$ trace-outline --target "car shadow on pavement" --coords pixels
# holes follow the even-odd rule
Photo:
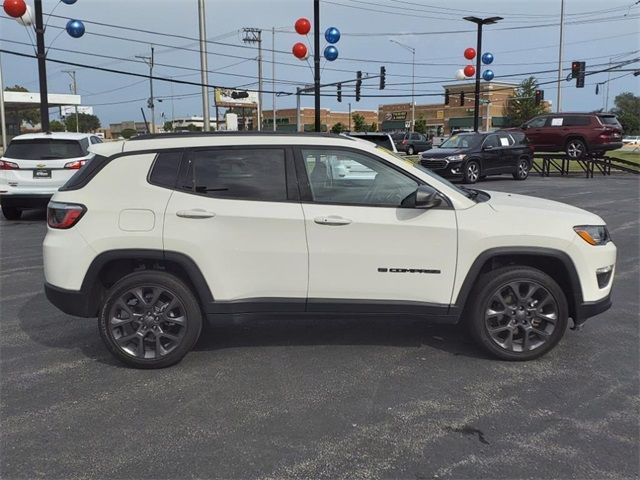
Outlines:
[[[194,350],[203,351],[213,351],[231,348],[277,346],[348,345],[370,345],[412,347],[426,346],[452,354],[478,358],[489,358],[473,343],[462,326],[452,325],[438,325],[416,317],[366,316],[335,317],[323,316],[308,317],[291,315],[279,316],[246,316],[224,317],[206,323]],[[28,299],[18,312],[20,328],[35,342],[46,347],[68,349],[77,349],[85,356],[101,363],[119,367],[124,366],[108,353],[99,335],[96,320],[65,315],[50,305],[44,294],[38,294]]]

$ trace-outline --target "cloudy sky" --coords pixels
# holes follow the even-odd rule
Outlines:
[[[560,0],[456,0],[321,0],[321,26],[337,26],[343,34],[338,46],[340,58],[332,63],[323,61],[322,82],[333,82],[354,78],[357,69],[375,76],[383,64],[387,69],[387,89],[379,92],[377,80],[365,81],[363,95],[399,95],[387,98],[365,97],[355,108],[376,108],[379,104],[409,101],[411,88],[411,54],[389,40],[396,40],[416,49],[416,103],[442,103],[442,85],[454,81],[455,71],[466,64],[462,51],[476,42],[475,26],[461,19],[468,15],[505,17],[500,23],[486,27],[482,48],[496,56],[492,68],[497,80],[517,82],[533,73],[541,82],[553,82],[557,76]],[[155,76],[199,82],[197,0],[79,0],[72,6],[44,0],[45,13],[55,9],[46,34],[49,58],[137,73],[148,73],[148,67],[135,55],[149,55],[151,44],[156,48]],[[206,0],[209,60],[209,85],[255,88],[257,84],[257,49],[242,43],[242,27],[263,28],[265,90],[272,90],[272,26],[275,30],[275,90],[285,93],[295,92],[295,86],[312,82],[311,64],[295,59],[290,52],[293,43],[305,39],[294,33],[293,24],[298,17],[313,17],[312,0]],[[640,7],[635,0],[565,0],[565,31],[564,68],[569,68],[571,60],[587,61],[587,72],[605,69],[610,60],[640,58]],[[147,79],[48,63],[49,92],[68,93],[70,77],[61,70],[77,69],[78,88],[85,105],[92,105],[103,124],[125,120],[141,120],[140,110],[149,94]],[[200,87],[155,81],[155,95],[165,100],[156,109],[158,123],[161,115],[201,115]],[[562,82],[563,110],[596,110],[604,106],[603,89],[595,95],[595,83],[607,81],[607,72],[587,76],[585,89],[575,89],[575,83]],[[3,53],[1,58],[5,85],[21,84],[33,92],[38,90],[36,60]],[[33,54],[33,33],[2,13],[0,17],[0,45],[3,50]],[[640,79],[629,72],[612,72],[609,105],[621,91],[640,92]],[[80,39],[72,39],[62,30],[68,18],[78,18],[86,22],[87,34]],[[323,97],[323,106],[346,111],[349,98],[338,104],[333,97]],[[278,96],[277,108],[295,107],[295,96]],[[544,84],[545,98],[556,101],[556,83]],[[264,108],[271,108],[271,94],[264,94]],[[302,105],[312,106],[312,98],[305,98]],[[639,62],[623,68],[640,68]],[[335,94],[335,87],[325,93]]]

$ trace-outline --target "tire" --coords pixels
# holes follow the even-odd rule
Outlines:
[[[530,167],[529,161],[526,159],[520,159],[516,167],[516,171],[512,174],[514,179],[520,181],[526,180],[528,178]]]
[[[568,324],[568,307],[565,295],[559,286],[550,276],[534,268],[521,266],[510,266],[487,272],[479,278],[468,302],[468,306],[465,310],[465,320],[474,339],[485,351],[500,359],[515,361],[526,361],[541,357],[555,347],[564,335]],[[518,289],[518,295],[513,293]]]
[[[146,369],[164,368],[178,363],[191,349],[199,337],[202,327],[202,314],[197,299],[184,282],[172,275],[161,271],[148,271],[129,274],[117,282],[107,293],[98,318],[98,323],[100,334],[108,350],[120,361],[131,367]]]
[[[415,148],[413,146],[409,146],[406,151],[407,155],[414,155],[415,153]]]
[[[3,215],[7,220],[19,220],[21,217],[22,212],[19,208],[9,205],[4,205],[4,203],[1,207]]]
[[[567,143],[565,147],[565,152],[568,157],[572,159],[580,159],[584,157],[588,152],[587,146],[583,140],[579,139],[570,139]]]
[[[473,161],[468,161],[464,168],[463,182],[467,184],[472,184],[476,183],[479,179],[481,175],[479,162]]]

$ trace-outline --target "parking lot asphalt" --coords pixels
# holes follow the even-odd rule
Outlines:
[[[51,306],[44,297],[41,246],[46,229],[43,213],[33,212],[20,222],[0,221],[0,348],[1,478],[396,478],[419,479],[446,478],[607,479],[638,478],[640,450],[639,339],[639,183],[637,177],[535,178],[516,183],[507,177],[482,182],[478,188],[522,193],[558,200],[596,212],[608,222],[619,255],[611,310],[590,320],[581,332],[568,331],[560,346],[542,359],[526,363],[509,363],[488,358],[456,327],[433,326],[417,320],[365,318],[339,319],[262,318],[222,322],[212,327],[182,363],[169,369],[150,371],[127,369],[112,359],[99,338],[95,320],[69,317]]]

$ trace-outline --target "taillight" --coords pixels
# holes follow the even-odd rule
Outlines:
[[[79,221],[86,211],[85,205],[73,204],[51,201],[47,207],[47,223],[50,228],[59,229],[68,229],[74,226]]]
[[[15,163],[6,161],[7,160],[0,160],[0,170],[12,170],[19,169],[19,165]]]
[[[65,164],[64,167],[66,169],[79,169],[86,164],[86,160],[75,160],[77,161],[70,162]]]

